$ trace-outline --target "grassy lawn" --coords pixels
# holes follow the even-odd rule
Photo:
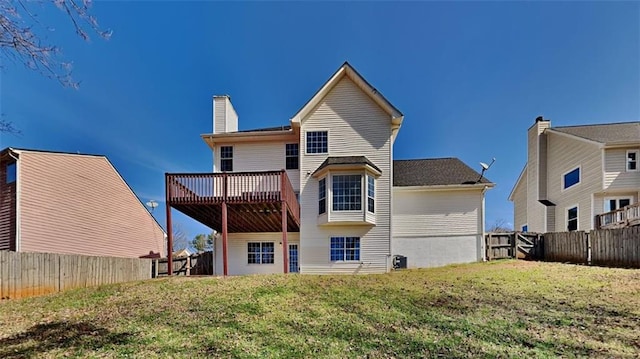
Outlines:
[[[42,297],[0,302],[0,358],[45,357],[71,356],[76,357],[368,357],[376,358],[389,357],[640,357],[640,270],[610,269],[570,265],[516,261],[501,261],[367,276],[258,276],[226,278],[173,278],[98,287]]]

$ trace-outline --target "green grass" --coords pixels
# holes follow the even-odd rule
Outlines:
[[[405,358],[410,357],[640,357],[640,271],[517,261],[501,261],[367,276],[323,276],[285,275],[220,278],[172,278],[78,290],[42,297],[0,302],[0,358],[45,357],[284,357],[288,358],[333,357]]]

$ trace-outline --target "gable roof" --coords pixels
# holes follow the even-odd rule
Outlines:
[[[589,125],[552,127],[550,130],[605,144],[620,144],[632,142],[640,142],[640,122],[628,122],[624,123],[598,124]]]
[[[480,183],[484,184],[493,185],[493,183],[483,176],[480,181],[480,174],[468,166],[463,162],[457,158],[438,158],[434,159],[393,160],[393,186],[403,187],[404,186],[427,186],[450,185],[472,185]]]
[[[524,168],[523,168],[518,177],[508,197],[508,201],[513,201],[514,195],[516,190],[520,183],[524,180],[526,180],[527,172],[527,165],[525,164]]]
[[[304,117],[327,95],[345,75],[349,78],[366,94],[386,112],[392,117],[392,123],[397,126],[401,125],[404,115],[394,106],[375,88],[369,83],[346,61],[309,100],[297,112],[291,119],[292,124],[296,123],[299,124]]]

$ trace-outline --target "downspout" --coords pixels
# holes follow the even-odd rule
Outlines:
[[[17,253],[21,251],[20,227],[21,219],[21,208],[20,204],[21,194],[21,173],[20,175],[21,167],[19,164],[19,157],[14,156],[13,152],[10,148],[8,152],[10,157],[14,159],[16,164],[16,216],[15,220],[16,224],[15,235],[15,249]]]
[[[487,260],[486,255],[485,241],[484,239],[486,234],[485,231],[485,194],[489,187],[488,186],[484,186],[481,192],[481,227],[480,225],[481,232],[480,245],[482,256],[482,260],[485,261]]]

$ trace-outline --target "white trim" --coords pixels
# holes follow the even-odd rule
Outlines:
[[[21,164],[19,164],[20,158],[20,154],[18,154],[18,158],[15,158],[16,170],[16,215],[15,222],[16,220],[15,239],[15,248],[16,252],[22,252],[21,243],[21,196],[22,188],[21,181],[22,176],[21,171]],[[11,155],[11,148],[8,153]]]
[[[606,169],[606,152],[605,148],[602,148],[601,151],[601,186],[603,190],[605,189]]]
[[[568,231],[569,218],[568,217],[568,211],[571,209],[576,208],[577,213],[576,220],[576,231],[580,230],[580,211],[579,204],[576,204],[565,207],[564,216],[564,221],[565,225],[564,227],[565,231]]]
[[[476,183],[478,184],[460,185],[441,185],[419,186],[393,186],[392,189],[394,191],[411,192],[420,191],[438,191],[461,190],[476,190],[474,191],[482,190],[486,188],[491,188],[495,187],[495,183]]]
[[[640,169],[639,167],[640,163],[640,150],[634,149],[636,150],[627,150],[625,156],[625,171],[628,172],[638,172]],[[629,154],[631,153],[635,153],[635,159],[636,169],[634,170],[630,170],[629,167]]]
[[[303,133],[301,137],[304,139],[304,155],[307,156],[322,156],[329,155],[330,151],[330,145],[329,141],[330,137],[330,131],[327,127],[327,129],[306,129]],[[327,132],[327,152],[321,153],[308,153],[307,150],[308,143],[307,140],[307,133],[309,133],[310,132]]]
[[[508,197],[508,200],[513,202],[513,197],[515,193],[516,189],[520,183],[526,172],[527,174],[527,164],[525,164],[518,177]]]
[[[290,120],[292,125],[301,123],[302,121],[341,80],[345,76],[351,79],[356,85],[391,117],[391,122],[396,125],[400,126],[404,116],[385,98],[362,77],[355,71],[351,65],[345,62],[329,79],[307,102]]]
[[[582,183],[582,172],[581,165],[576,166],[578,167],[574,167],[570,170],[565,172],[561,175],[561,192],[564,192],[576,187]],[[579,177],[578,178],[578,182],[570,186],[565,188],[565,176],[570,173],[576,170],[577,168]]]

